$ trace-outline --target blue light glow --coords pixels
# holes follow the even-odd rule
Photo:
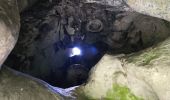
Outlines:
[[[81,55],[81,49],[77,47],[73,47],[75,48],[72,48],[71,52],[70,57],[77,56]]]

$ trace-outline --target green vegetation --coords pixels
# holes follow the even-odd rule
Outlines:
[[[86,95],[82,89],[76,89],[76,95],[73,96],[75,96],[77,100],[79,100],[144,100],[134,95],[130,90],[130,89],[125,86],[121,86],[117,84],[114,84],[112,88],[113,89],[111,89],[107,92],[106,97],[102,98],[98,98],[98,99],[97,98],[95,99],[90,97]]]
[[[140,66],[143,66],[151,64],[150,62],[155,59],[159,58],[159,57],[161,53],[162,52],[157,51],[157,48],[151,48],[146,50],[145,50],[141,52],[127,56],[128,59],[126,60],[130,63],[134,63]],[[152,49],[154,50],[149,50]]]
[[[117,84],[114,84],[112,89],[107,92],[107,95],[104,100],[144,100],[134,95],[130,90],[130,89],[124,86],[121,86]]]

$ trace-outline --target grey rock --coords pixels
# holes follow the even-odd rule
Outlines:
[[[13,48],[14,47],[18,37],[20,25],[20,21],[19,12],[17,4],[17,1],[15,0],[8,1],[6,0],[1,0],[0,3],[0,49],[1,47],[0,52],[0,66],[1,66]],[[11,9],[8,9],[9,8]]]
[[[18,5],[19,9],[20,12],[25,10],[30,7],[38,1],[39,0],[17,0]]]
[[[57,90],[56,93],[51,90],[50,89],[47,84],[27,76],[21,73],[15,71],[4,66],[0,72],[0,86],[1,84],[0,91],[0,100],[61,100],[63,99],[61,95],[57,94]]]

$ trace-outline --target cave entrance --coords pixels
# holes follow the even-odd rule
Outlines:
[[[76,5],[77,4],[79,5],[80,2],[74,1],[75,2],[67,1],[63,2],[64,0],[60,2],[53,0],[53,2],[49,2],[48,0],[44,0],[39,2],[31,8],[21,13],[21,26],[20,35],[18,41],[15,48],[8,58],[5,64],[16,70],[30,75],[45,81],[51,85],[63,88],[67,88],[72,86],[79,85],[87,81],[89,70],[97,63],[107,50],[107,46],[100,37],[105,37],[105,34],[101,34],[103,29],[103,25],[102,20],[96,19],[92,19],[92,15],[88,15],[81,11],[75,10],[81,7]],[[91,21],[87,21],[87,16],[91,17]]]
[[[165,21],[155,18],[139,14],[135,12],[129,12],[115,9],[111,10],[105,9],[108,7],[101,4],[80,2],[80,0],[68,0],[59,2],[58,0],[53,0],[49,2],[48,0],[42,0],[36,4],[31,8],[21,13],[21,27],[19,39],[17,44],[5,63],[8,66],[14,69],[30,75],[43,80],[50,84],[54,86],[65,88],[85,83],[87,81],[90,69],[97,64],[97,63],[106,52],[114,54],[126,53],[136,52],[140,50],[155,44],[169,36],[169,30],[170,24]]]

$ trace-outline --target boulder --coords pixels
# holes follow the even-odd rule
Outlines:
[[[7,67],[3,67],[0,72],[0,86],[1,84],[0,91],[0,100],[50,100],[63,100],[62,96],[56,91],[54,92],[52,88],[46,83],[39,80],[23,74],[15,71]]]
[[[15,0],[1,0],[0,3],[0,49],[1,47],[0,52],[0,66],[1,66],[8,56],[11,51],[14,47],[17,41],[19,33],[20,25],[20,19],[19,12],[23,11],[25,9],[30,6],[38,0],[17,0],[19,1]]]
[[[170,23],[164,20],[150,16],[141,14],[136,12],[132,12],[126,11],[128,12],[123,12],[116,15],[116,18],[112,26],[114,31],[113,31],[109,33],[105,42],[106,43],[108,44],[111,52],[118,52],[128,53],[134,51],[138,51],[145,48],[152,46],[154,44],[156,44],[166,39],[170,34]]]
[[[122,96],[128,97],[127,98],[123,100],[138,100],[142,99],[147,100],[169,100],[170,96],[170,88],[169,83],[170,85],[170,78],[169,80],[170,74],[169,75],[170,71],[169,65],[170,63],[169,58],[170,60],[170,54],[169,50],[170,46],[170,38],[169,38],[163,42],[158,44],[158,45],[136,53],[128,55],[119,55],[115,56],[111,55],[105,55],[99,62],[91,71],[90,77],[86,85],[83,85],[77,88],[75,94],[78,97],[97,99],[108,98],[106,99],[112,100],[112,98],[122,98]],[[132,95],[129,97],[127,96]]]
[[[134,10],[141,13],[152,16],[156,17],[170,21],[170,11],[169,13],[170,7],[170,1],[168,0],[126,0],[127,4]]]
[[[20,25],[19,21],[20,22],[19,12],[17,4],[17,1],[15,0],[11,0],[9,1],[5,0],[1,0],[0,3],[0,49],[1,47],[0,52],[0,67],[6,59],[9,54],[15,45],[16,42],[18,37]]]
[[[137,12],[156,17],[170,21],[170,14],[169,10],[170,8],[170,4],[169,0],[163,0],[165,1],[161,0],[86,0],[86,2],[93,3],[100,3],[98,4],[106,5],[114,7],[118,7],[125,11],[131,11],[135,10]],[[113,9],[112,7],[112,10],[115,10],[115,8]]]

